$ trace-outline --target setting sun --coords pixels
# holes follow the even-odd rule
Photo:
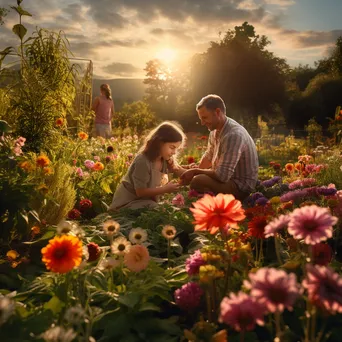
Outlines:
[[[156,53],[156,58],[157,58],[164,62],[165,63],[172,63],[175,59],[177,55],[177,52],[173,49],[169,48],[165,48],[160,50]]]

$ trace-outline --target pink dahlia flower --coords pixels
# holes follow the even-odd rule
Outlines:
[[[279,312],[283,312],[285,308],[292,310],[294,304],[301,291],[300,285],[297,282],[296,275],[292,273],[288,274],[284,271],[273,268],[261,268],[255,273],[250,273],[249,276],[250,281],[244,281],[245,287],[251,290],[251,296],[257,299],[260,303],[264,305],[268,311],[273,313],[277,311]]]
[[[264,233],[266,238],[273,236],[277,233],[285,228],[288,224],[290,220],[290,216],[288,215],[280,215],[280,216],[276,218],[270,222],[265,226]]]
[[[333,227],[338,221],[337,217],[332,216],[328,209],[320,207],[315,205],[311,205],[295,209],[290,215],[290,221],[288,227],[288,232],[296,239],[304,239],[304,242],[307,244],[313,245],[332,237]]]
[[[307,270],[307,275],[303,282],[303,287],[307,289],[308,295],[309,300],[317,306],[326,311],[332,314],[338,313],[342,313],[342,277],[338,274],[333,271],[330,267],[307,264],[306,268]]]
[[[188,282],[190,283],[185,284],[179,289],[176,290],[174,294],[176,304],[181,308],[185,310],[190,310],[194,309],[199,306],[201,298],[203,294],[203,290],[201,288],[197,283],[193,282]]]
[[[239,292],[238,294],[231,293],[229,297],[224,297],[220,305],[220,311],[219,322],[224,323],[232,327],[238,331],[250,331],[255,328],[256,324],[260,325],[264,325],[264,307],[252,297],[243,292]]]

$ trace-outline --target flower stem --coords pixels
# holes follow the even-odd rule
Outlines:
[[[278,237],[278,236],[277,234],[274,238],[275,245],[275,249],[278,262],[279,266],[282,265],[282,261],[280,253],[280,243]]]
[[[244,342],[245,338],[244,339],[245,335],[245,330],[242,330],[240,334],[240,342]]]
[[[212,311],[211,302],[210,293],[210,289],[206,289],[206,296],[207,308],[208,320],[211,324],[212,320]]]
[[[281,329],[280,318],[280,314],[279,310],[276,310],[275,315],[276,331],[276,337],[280,338],[281,334]]]
[[[168,242],[167,253],[167,258],[168,260],[167,259],[168,268],[170,267],[170,263],[171,251],[171,241],[169,238]]]

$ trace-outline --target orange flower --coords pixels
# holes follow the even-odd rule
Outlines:
[[[38,226],[33,226],[31,229],[32,235],[38,235],[40,232],[40,227]]]
[[[6,254],[7,258],[11,261],[15,260],[19,257],[19,253],[15,250],[9,250]]]
[[[19,167],[27,172],[29,172],[33,170],[34,168],[34,166],[28,161],[24,161],[20,163],[19,166]]]
[[[58,273],[66,273],[70,271],[75,267],[79,266],[82,260],[82,242],[76,237],[69,235],[64,235],[60,236],[57,236],[49,241],[49,244],[41,250],[43,256],[42,260],[45,264],[48,270]]]
[[[267,224],[267,217],[265,216],[255,216],[248,224],[248,231],[249,235],[254,237],[257,238],[265,239],[265,235],[264,233],[265,227]]]
[[[305,169],[305,165],[302,163],[301,163],[298,162],[294,164],[295,169],[299,171],[303,171]]]
[[[292,173],[294,170],[294,165],[292,163],[288,163],[285,165],[285,169],[288,173]]]
[[[96,171],[102,171],[104,168],[104,164],[100,162],[96,162],[93,167],[92,169]]]
[[[41,155],[37,157],[36,162],[37,166],[41,167],[42,168],[43,168],[49,165],[50,161],[48,157],[44,155]]]
[[[43,170],[44,175],[49,175],[53,174],[53,172],[52,168],[48,167],[44,167]]]
[[[56,125],[56,126],[60,127],[64,125],[64,119],[62,118],[58,118],[55,123]]]
[[[79,131],[78,136],[81,140],[87,140],[88,138],[88,134],[84,132],[80,132]]]
[[[220,228],[224,228],[228,226],[238,228],[237,222],[242,220],[246,217],[240,201],[236,200],[234,196],[230,194],[220,194],[215,197],[207,194],[193,204],[194,208],[190,208],[194,217],[195,230],[203,231],[208,230],[211,234],[215,234]]]

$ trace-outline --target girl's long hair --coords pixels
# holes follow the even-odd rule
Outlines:
[[[150,161],[155,161],[160,154],[160,150],[163,143],[174,143],[181,142],[181,147],[183,147],[186,141],[186,137],[181,126],[177,122],[164,121],[158,126],[149,132],[149,133],[145,139],[145,141],[139,152],[145,154]]]
[[[100,86],[100,90],[104,92],[107,99],[112,100],[111,91],[109,84],[103,84]]]

